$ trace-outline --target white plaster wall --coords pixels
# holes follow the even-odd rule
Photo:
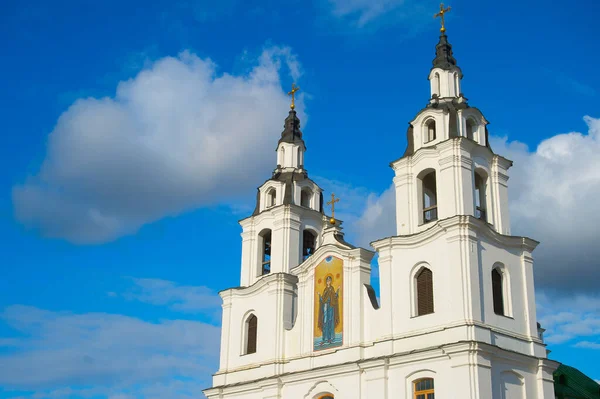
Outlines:
[[[434,378],[436,397],[468,399],[553,399],[553,390],[549,389],[547,374],[544,384],[540,384],[539,362],[535,359],[515,354],[498,352],[495,348],[462,343],[399,355],[374,359],[365,359],[354,362],[339,363],[333,366],[325,368],[314,367],[310,370],[286,374],[276,378],[250,381],[245,384],[238,384],[225,387],[219,396],[219,390],[206,391],[208,399],[221,398],[257,399],[262,398],[305,399],[315,399],[326,393],[332,394],[336,398],[369,399],[413,399],[413,382],[422,378]],[[523,396],[502,396],[507,383],[515,380],[507,376],[517,376]]]

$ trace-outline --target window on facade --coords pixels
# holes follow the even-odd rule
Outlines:
[[[437,207],[436,178],[435,170],[425,175],[422,179],[422,206],[423,218],[422,222],[426,223],[437,220],[438,216]]]
[[[262,253],[261,260],[262,264],[261,273],[263,275],[270,273],[271,269],[271,230],[266,230],[260,234],[261,239]]]
[[[316,242],[316,238],[314,234],[310,231],[308,230],[304,230],[303,235],[303,252],[302,250],[303,261],[305,260],[313,254],[315,250]]]
[[[475,175],[475,207],[476,205],[475,213],[475,217],[487,221],[486,207],[486,178],[481,175],[480,173],[476,172]]]
[[[466,137],[469,139],[474,140],[474,133],[476,129],[476,127],[475,122],[471,119],[467,119],[466,126]]]
[[[434,380],[430,378],[427,378],[418,380],[413,383],[414,389],[414,394],[413,399],[435,399],[434,388]]]
[[[434,312],[433,282],[433,279],[431,270],[427,268],[422,268],[416,276],[417,315],[419,316],[429,314]]]
[[[245,329],[246,327],[246,343],[245,354],[249,354],[256,353],[257,343],[257,317],[253,314],[247,319]]]
[[[334,396],[331,394],[326,394],[322,396],[320,396],[316,399],[334,399]]]
[[[432,119],[426,123],[425,128],[425,143],[432,141],[436,139],[436,125],[435,121]]]
[[[494,312],[499,315],[505,315],[504,310],[503,285],[503,276],[501,271],[496,268],[492,270],[492,286],[493,302]]]
[[[276,191],[273,187],[273,189],[269,190],[267,194],[267,207],[271,207],[276,205]]]
[[[312,192],[308,189],[303,189],[301,192],[301,206],[306,207],[310,207],[310,203],[312,195]]]

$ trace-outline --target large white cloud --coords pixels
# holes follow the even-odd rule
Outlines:
[[[274,149],[287,114],[288,100],[279,78],[284,67],[294,79],[298,78],[300,66],[290,48],[272,47],[265,49],[245,75],[218,74],[215,63],[187,52],[158,60],[132,79],[119,83],[114,97],[80,99],[61,115],[48,140],[47,154],[39,173],[13,189],[13,201],[17,218],[28,226],[39,229],[45,236],[65,238],[78,243],[101,242],[134,232],[143,224],[199,206],[230,197],[256,186],[275,164]]]
[[[54,312],[28,306],[15,305],[7,308],[0,314],[1,319],[21,334],[18,338],[1,341],[0,346],[7,350],[0,355],[0,385],[6,389],[21,389],[37,392],[32,398],[96,397],[100,395],[117,398],[138,397],[139,390],[162,389],[173,381],[191,379],[194,385],[195,397],[201,397],[200,388],[210,385],[209,376],[217,367],[219,340],[219,327],[195,321],[179,320],[165,320],[153,323],[127,316],[103,313],[74,314],[67,312]],[[173,392],[169,397],[186,398],[191,396],[177,395]]]
[[[513,234],[528,236],[542,242],[534,253],[536,260],[535,270],[536,286],[545,289],[568,292],[574,289],[580,291],[597,292],[600,275],[600,246],[597,241],[600,222],[600,135],[600,119],[585,116],[585,121],[588,126],[587,134],[575,132],[555,135],[541,142],[534,151],[530,151],[525,144],[517,141],[509,141],[505,138],[491,137],[492,147],[495,152],[514,161],[514,166],[510,169],[509,194],[512,230]],[[380,195],[370,195],[355,228],[355,235],[361,244],[393,234],[395,229],[394,191],[393,186]]]
[[[515,161],[510,173],[509,195],[513,233],[529,236],[541,242],[534,254],[536,258],[536,283],[541,286],[556,289],[597,291],[600,274],[600,247],[597,243],[600,223],[600,131],[600,120],[586,116],[584,120],[588,126],[588,134],[576,132],[555,135],[541,142],[534,151],[529,151],[524,144],[496,138],[492,142],[493,150]]]

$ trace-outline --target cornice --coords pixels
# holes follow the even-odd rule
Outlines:
[[[384,354],[384,355],[365,358],[359,357],[339,364],[308,368],[287,372],[272,376],[214,387],[204,390],[205,393],[227,390],[233,390],[245,389],[249,390],[258,389],[268,381],[284,381],[288,383],[301,379],[318,378],[321,374],[321,370],[326,370],[330,373],[344,373],[379,367],[393,366],[428,359],[442,357],[446,358],[469,353],[491,354],[517,361],[522,364],[528,364],[534,361],[547,367],[551,367],[557,363],[546,358],[539,358],[527,353],[518,352],[493,345],[486,342],[475,340],[460,340],[455,342],[429,347],[415,349],[403,352]],[[300,356],[296,358],[286,358],[286,360],[279,360],[273,359],[259,364],[255,364],[252,368],[262,367],[271,365],[288,363],[295,360],[306,358],[307,356]],[[358,347],[369,347],[383,340],[338,349],[333,353],[354,349]],[[453,327],[460,327],[465,326],[480,327],[494,331],[489,326],[474,322],[469,323],[460,323]],[[225,375],[231,373],[242,372],[249,369],[245,368],[218,371],[215,375]],[[521,341],[538,343],[532,340],[520,338],[511,334],[510,337]],[[486,362],[472,361],[468,364],[483,364]],[[387,338],[385,341],[401,339],[401,337]],[[322,356],[314,353],[307,357]]]
[[[220,291],[219,294],[224,301],[226,297],[243,297],[250,296],[258,292],[265,290],[270,286],[281,283],[291,285],[298,283],[298,277],[295,275],[287,273],[271,273],[260,278],[252,285],[247,287],[235,287]]]
[[[472,230],[500,245],[511,248],[521,248],[531,253],[539,243],[539,242],[527,237],[504,235],[497,232],[488,224],[470,215],[458,215],[445,219],[439,220],[428,229],[414,234],[387,237],[370,243],[378,252],[388,246],[419,246],[427,243],[439,238],[450,229],[457,228],[466,228],[467,231]]]
[[[461,136],[448,138],[434,145],[420,147],[411,155],[404,156],[393,161],[389,165],[395,170],[399,168],[404,164],[410,162],[415,163],[422,159],[429,157],[433,154],[436,156],[442,151],[451,146],[456,145],[460,148],[465,150],[473,155],[479,152],[483,152],[496,163],[505,169],[507,169],[511,167],[513,163],[512,161],[500,155],[494,153],[489,147],[480,145],[474,141]]]
[[[291,273],[298,276],[302,276],[308,274],[321,261],[322,261],[325,255],[333,254],[342,257],[348,257],[346,258],[354,257],[365,260],[366,262],[370,263],[376,252],[359,247],[357,248],[346,248],[331,244],[327,244],[321,246],[305,261],[291,269]]]

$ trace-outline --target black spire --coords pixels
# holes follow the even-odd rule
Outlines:
[[[436,46],[436,56],[433,62],[433,68],[440,68],[445,70],[449,70],[457,67],[457,62],[453,55],[452,48],[445,33],[442,33],[439,42]]]
[[[296,111],[293,109],[291,109],[288,116],[285,120],[284,129],[281,135],[281,137],[278,143],[286,142],[287,143],[300,143],[304,144],[302,137],[302,133],[300,129],[300,121],[296,115]]]

